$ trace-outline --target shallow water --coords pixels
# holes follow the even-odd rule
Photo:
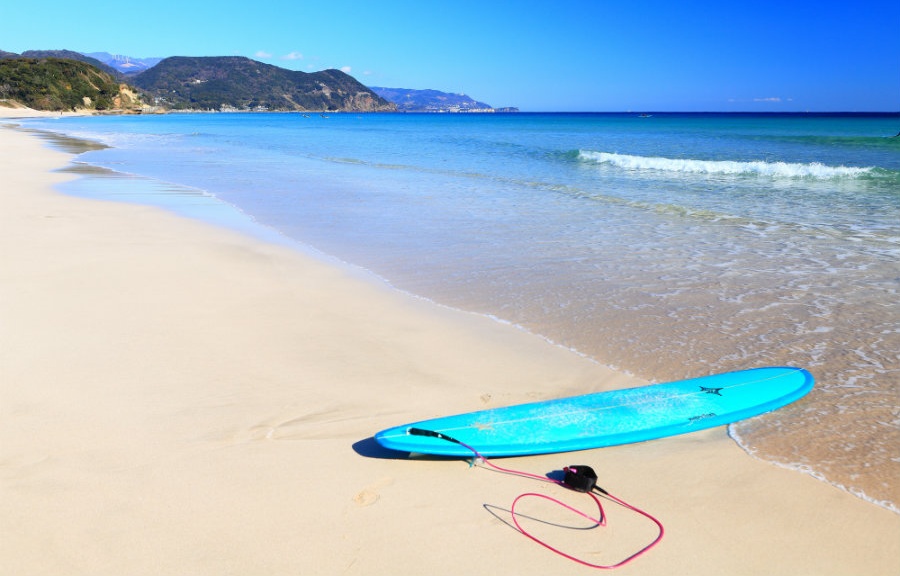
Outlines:
[[[243,213],[289,237],[376,272],[400,288],[455,307],[496,316],[618,368],[656,382],[765,365],[798,365],[813,371],[817,387],[803,400],[776,412],[732,426],[732,435],[749,451],[766,460],[803,470],[896,511],[900,498],[900,310],[900,140],[896,137],[900,116],[728,115],[593,115],[565,114],[461,115],[345,114],[307,118],[292,114],[218,115],[43,120],[28,125],[102,142],[112,148],[85,152],[78,162],[156,179],[149,193],[125,200],[153,203],[156,195],[169,209],[239,227]],[[74,193],[113,197],[112,187],[80,181],[69,185]],[[217,209],[215,197],[232,204]]]

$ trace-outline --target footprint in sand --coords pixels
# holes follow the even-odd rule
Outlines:
[[[370,489],[365,489],[355,495],[353,499],[356,504],[362,507],[368,506],[374,504],[380,497],[378,493]]]
[[[358,506],[363,507],[370,506],[379,500],[380,496],[379,491],[380,489],[393,483],[393,478],[383,478],[381,480],[357,493],[353,498],[353,500]]]

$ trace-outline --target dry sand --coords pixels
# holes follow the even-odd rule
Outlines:
[[[52,185],[72,176],[51,172],[66,165],[71,156],[45,148],[37,137],[12,129],[0,130],[0,574],[33,575],[332,575],[574,574],[591,572],[536,545],[499,520],[517,494],[534,490],[573,498],[558,488],[449,460],[393,459],[376,449],[370,435],[394,424],[460,411],[641,384],[533,336],[482,317],[449,310],[397,292],[356,271],[152,208],[71,198],[52,191]],[[685,436],[611,449],[504,460],[502,464],[542,474],[569,464],[591,464],[604,488],[660,517],[667,533],[659,547],[616,573],[646,575],[900,575],[900,516],[797,472],[746,456],[720,428]],[[616,562],[654,534],[647,522],[608,503],[610,527],[587,531],[552,530],[552,543],[592,562]]]

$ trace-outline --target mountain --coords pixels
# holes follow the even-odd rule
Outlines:
[[[141,103],[137,95],[132,92],[114,76],[100,70],[90,64],[76,60],[52,58],[26,58],[18,57],[0,59],[0,101],[13,102],[38,110],[59,111],[63,110],[84,109],[101,111],[108,110],[126,110],[140,108]]]
[[[427,90],[375,87],[367,88],[350,76],[337,70],[308,73],[288,70],[242,57],[197,57],[137,58],[104,52],[82,53],[66,50],[30,50],[20,55],[0,50],[0,63],[5,59],[67,59],[87,63],[121,82],[126,81],[145,92],[144,99],[161,109],[212,110],[386,111],[437,112],[517,112],[515,108],[495,109],[466,95]],[[10,87],[0,86],[8,92]]]
[[[372,91],[387,100],[396,104],[399,111],[434,112],[446,112],[495,111],[490,105],[482,102],[476,101],[464,94],[447,93],[435,90],[420,90],[397,88],[371,87]]]
[[[350,76],[338,70],[328,70],[312,73],[288,70],[242,57],[168,57],[149,69],[130,77],[129,81],[149,94],[158,105],[175,109],[216,110],[382,111],[396,110],[396,106],[383,99]]]
[[[121,73],[126,75],[139,73],[154,66],[162,60],[162,58],[138,58],[121,55],[114,55],[107,52],[94,52],[83,55],[97,60],[111,67]]]
[[[69,59],[87,63],[112,76],[117,78],[121,75],[117,70],[96,59],[78,52],[67,50],[29,50],[22,53],[21,57],[26,58],[41,59],[46,58]]]

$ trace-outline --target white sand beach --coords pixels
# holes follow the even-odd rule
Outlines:
[[[71,198],[53,190],[53,185],[74,176],[56,172],[72,159],[23,130],[0,127],[0,573],[30,575],[335,575],[578,574],[590,570],[557,556],[513,530],[490,511],[506,509],[518,494],[535,490],[581,501],[559,488],[471,466],[465,461],[391,458],[370,439],[381,428],[445,414],[643,384],[542,339],[484,317],[451,310],[401,293],[353,269],[149,207]],[[660,518],[667,532],[659,547],[615,572],[625,575],[900,575],[900,516],[818,480],[750,457],[720,429],[618,448],[504,460],[502,465],[541,474],[575,463],[593,465],[605,489]],[[588,531],[551,530],[554,545],[591,562],[615,562],[627,556],[654,534],[647,522],[609,502],[609,526]],[[28,112],[0,108],[0,125]]]

